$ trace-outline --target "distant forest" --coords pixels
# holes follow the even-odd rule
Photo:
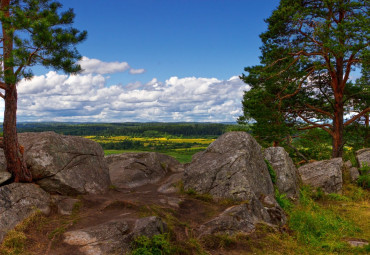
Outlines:
[[[53,131],[57,133],[66,135],[85,136],[95,135],[100,136],[120,136],[143,137],[162,137],[166,136],[187,137],[206,137],[215,138],[229,130],[236,125],[232,124],[210,123],[52,123],[17,123],[17,130],[19,133],[26,132],[34,132]]]

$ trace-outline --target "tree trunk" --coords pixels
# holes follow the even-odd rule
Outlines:
[[[343,151],[343,131],[344,127],[343,120],[343,112],[344,114],[343,104],[340,99],[340,101],[335,103],[334,116],[333,121],[333,125],[332,146],[332,158],[341,157],[342,157]]]
[[[13,64],[11,60],[13,57],[13,41],[14,37],[13,32],[8,25],[10,24],[2,23],[3,57],[4,76],[5,92],[5,105],[3,129],[3,147],[7,165],[7,169],[13,176],[15,182],[32,182],[32,176],[26,165],[23,155],[23,149],[20,148],[18,141],[16,126],[17,98],[17,89],[16,84],[17,80],[14,73]],[[1,4],[0,8],[5,18],[10,16],[9,10],[10,0],[1,0]]]
[[[20,148],[18,141],[16,126],[17,97],[17,92],[16,85],[10,85],[8,89],[5,94],[5,107],[3,129],[3,137],[4,152],[6,160],[7,165],[7,169],[13,176],[15,182],[32,182],[32,175],[27,167],[23,156],[23,152]]]

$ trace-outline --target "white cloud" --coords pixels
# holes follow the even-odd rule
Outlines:
[[[123,72],[129,69],[130,67],[128,63],[126,62],[104,62],[100,60],[96,59],[91,59],[87,57],[83,57],[81,61],[79,63],[83,69],[83,73],[106,74],[110,74],[119,72]]]
[[[145,72],[145,69],[135,69],[131,68],[129,71],[130,74],[141,74]]]
[[[80,122],[87,121],[91,122],[158,121],[212,121],[216,122],[235,121],[238,116],[242,114],[241,107],[241,102],[244,90],[248,90],[248,86],[237,77],[232,77],[228,80],[220,80],[213,78],[185,77],[186,78],[172,77],[165,81],[159,81],[155,78],[146,83],[137,82],[125,85],[115,85],[107,87],[106,82],[107,78],[99,74],[85,74],[72,76],[62,75],[55,72],[50,72],[45,75],[37,76],[28,81],[22,80],[18,86],[19,95],[18,116],[18,121],[76,121]],[[0,105],[0,112],[4,106]]]

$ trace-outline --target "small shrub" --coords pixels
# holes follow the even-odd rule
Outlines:
[[[293,207],[293,203],[287,198],[285,194],[281,194],[277,188],[275,188],[275,197],[277,202],[281,207],[284,210],[289,210]]]
[[[360,175],[357,181],[358,185],[362,187],[367,189],[370,188],[370,166],[365,162],[361,168],[359,168]]]
[[[140,236],[135,239],[133,245],[134,248],[131,254],[132,255],[168,255],[173,254],[174,250],[174,247],[170,244],[168,234],[158,234],[160,235],[155,235],[151,238],[150,238],[146,236]]]

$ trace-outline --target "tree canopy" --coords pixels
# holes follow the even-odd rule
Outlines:
[[[251,86],[251,90],[246,92],[243,101],[244,115],[240,117],[239,121],[254,120],[265,127],[265,132],[259,135],[266,135],[270,132],[274,140],[278,140],[299,130],[318,128],[325,130],[332,138],[333,149],[332,156],[337,157],[342,155],[344,143],[344,128],[367,117],[370,111],[369,90],[369,38],[370,34],[369,1],[363,0],[281,0],[279,6],[266,21],[268,25],[268,30],[260,35],[263,45],[261,49],[262,53],[260,65],[245,68],[246,73],[240,77]],[[362,77],[355,82],[351,75],[354,69],[362,70]]]

